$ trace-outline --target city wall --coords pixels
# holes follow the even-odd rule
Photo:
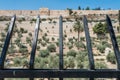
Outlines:
[[[0,10],[0,16],[4,16],[2,15],[7,16],[11,16],[15,14],[17,15],[30,16],[35,16],[39,14],[42,16],[51,16],[56,17],[61,15],[64,16],[69,16],[69,10],[50,10],[47,8],[42,8],[38,10]],[[107,15],[114,14],[114,15],[118,14],[118,10],[73,10],[71,11],[76,12],[81,15],[97,14],[109,14]]]

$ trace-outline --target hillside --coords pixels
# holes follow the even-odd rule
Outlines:
[[[5,62],[5,68],[28,68],[29,61],[34,31],[35,24],[37,15],[17,15],[16,13],[17,19],[12,37],[7,54],[7,56]],[[48,69],[58,69],[59,67],[59,15],[57,16],[46,16],[41,14],[41,20],[39,34],[38,38],[36,54],[35,61],[35,68]],[[80,42],[78,42],[78,33],[74,31],[74,26],[76,22],[76,16],[79,17],[81,24],[82,27],[83,25],[82,19],[83,15],[79,15],[79,13],[75,13],[74,10],[71,15],[63,16],[63,35],[64,41],[63,39],[64,47],[64,69],[89,69],[88,53],[86,47],[86,41],[84,29],[80,33]],[[116,69],[116,62],[111,41],[110,38],[109,33],[105,33],[105,35],[104,36],[100,36],[95,33],[94,34],[93,27],[100,22],[103,24],[105,23],[106,13],[104,14],[93,13],[91,14],[87,14],[88,24],[91,38],[92,42],[92,48],[94,56],[95,63],[95,67],[99,69],[107,69],[105,68],[112,69]],[[0,10],[0,54],[2,49],[6,35],[7,30],[10,22],[10,19],[12,15],[1,15],[2,12]],[[116,14],[112,13],[114,14],[109,14],[112,20],[113,27],[117,37],[118,44],[120,47],[120,39],[119,22],[118,18],[119,14],[117,12]],[[90,11],[86,11],[90,13],[92,12]]]

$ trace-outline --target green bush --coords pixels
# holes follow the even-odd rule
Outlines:
[[[97,50],[98,50],[102,53],[104,53],[106,46],[101,44],[97,45],[96,44]]]
[[[101,41],[101,44],[105,46],[106,47],[112,48],[111,47],[111,45],[106,41]]]
[[[108,29],[105,22],[105,24],[103,24],[100,22],[94,26],[93,29],[94,33],[98,34],[103,35],[108,32]]]
[[[40,55],[41,57],[45,57],[49,56],[49,52],[46,48],[46,50],[40,50]]]
[[[17,66],[21,64],[21,59],[17,57],[13,59],[15,67],[16,66]]]
[[[84,42],[83,44],[80,40],[80,42],[76,42],[75,45],[78,49],[81,48],[85,48]]]
[[[32,37],[32,33],[31,32],[28,34],[31,38]]]
[[[35,23],[36,21],[36,19],[32,18],[34,19],[30,19],[32,20],[30,21]]]
[[[28,50],[26,46],[22,44],[19,44],[19,52],[22,53],[28,53]]]
[[[76,57],[77,52],[74,50],[69,50],[71,51],[67,52],[67,56],[71,56]]]
[[[31,43],[31,39],[28,37],[26,37],[26,41],[27,43]]]
[[[65,39],[67,36],[67,34],[64,34]]]
[[[2,42],[1,44],[0,42],[0,48],[4,47],[3,46]]]
[[[24,33],[24,28],[20,28],[20,32],[23,33]]]
[[[56,43],[55,41],[57,48],[59,45],[59,41],[58,41]]]
[[[19,38],[23,37],[23,36],[20,32],[18,35]]]
[[[76,54],[76,60],[82,62],[89,60],[88,59],[88,55],[87,57],[88,53],[86,50],[81,50],[83,51],[79,51],[78,54],[77,56]]]
[[[69,49],[72,49],[73,47],[72,43],[71,45],[70,43],[68,46]]]
[[[112,64],[116,64],[116,60],[115,56],[113,52],[110,52],[107,56],[107,61],[111,62]]]
[[[52,37],[52,41],[56,40],[54,39],[56,38]]]
[[[42,18],[41,21],[46,21],[46,18]]]
[[[10,53],[15,53],[16,51],[14,47],[15,46],[11,46],[11,48],[10,46],[7,52]]]
[[[72,56],[70,56],[64,59],[64,65],[65,63],[64,67],[65,69],[69,69],[72,68],[72,70],[75,66],[74,57]]]
[[[37,46],[37,50],[39,51],[40,50],[40,46]]]
[[[73,38],[68,38],[69,41],[72,45],[74,43]]]
[[[44,47],[47,45],[45,41],[44,43],[42,40],[41,45]]]
[[[52,69],[58,69],[59,65],[59,56],[55,55],[54,56],[52,55],[48,57],[49,64],[49,68]]]
[[[6,36],[5,33],[2,32],[1,35],[1,37],[5,37]]]
[[[46,36],[44,36],[46,35],[42,36],[42,38],[45,42],[46,40]]]
[[[49,38],[45,38],[45,42],[48,43],[49,43]]]
[[[80,37],[80,40],[85,41],[85,37]]]
[[[26,48],[20,48],[19,51],[21,53],[28,53],[28,49]]]
[[[38,39],[38,43],[41,43],[42,41],[42,39]]]
[[[47,33],[45,33],[44,36],[47,36]]]
[[[72,29],[70,29],[70,32],[72,32]]]
[[[56,48],[54,44],[50,44],[47,48],[50,52],[56,52]]]
[[[104,62],[96,62],[95,64],[95,68],[98,69],[106,69],[107,67],[106,63]]]

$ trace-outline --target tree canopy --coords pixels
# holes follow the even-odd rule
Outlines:
[[[105,22],[104,24],[100,22],[94,26],[93,29],[94,33],[99,34],[104,34],[108,32],[107,24]]]

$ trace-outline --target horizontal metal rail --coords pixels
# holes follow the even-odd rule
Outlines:
[[[120,76],[120,70],[104,69],[89,70],[79,69],[80,70],[76,69],[77,70],[73,69],[72,71],[72,69],[68,70],[70,69],[65,70],[61,70],[49,69],[51,70],[46,69],[42,70],[44,69],[35,69],[31,70],[27,69],[6,69],[4,70],[0,70],[0,78],[49,78],[47,77],[53,78],[57,78],[61,77],[66,78],[88,78],[92,77],[97,78],[118,78],[116,77]]]

